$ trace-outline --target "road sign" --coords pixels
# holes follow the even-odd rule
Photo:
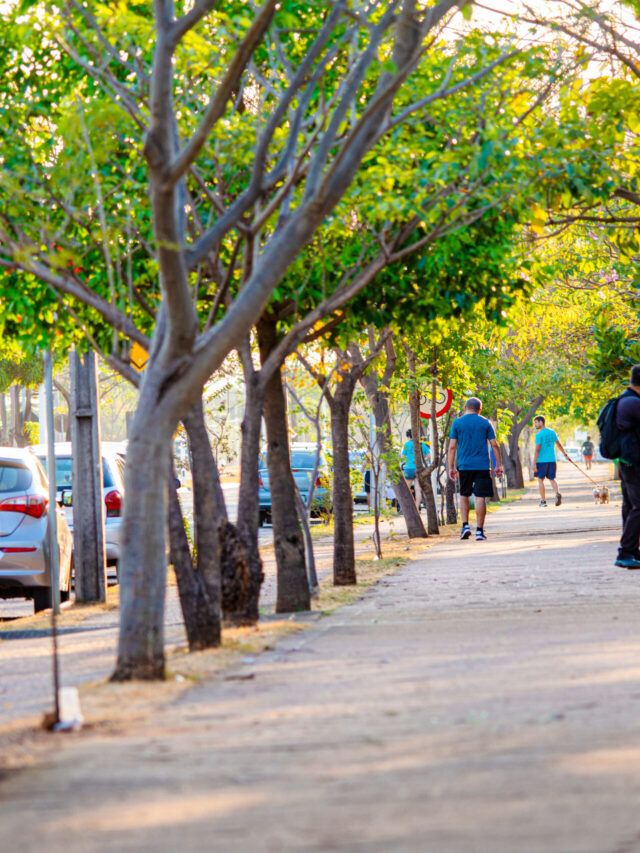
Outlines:
[[[444,389],[438,386],[436,388],[436,419],[442,416],[451,408],[453,397],[453,393],[451,389]],[[422,418],[431,419],[431,393],[421,395],[420,406],[420,414]]]
[[[146,367],[149,358],[148,353],[138,342],[134,342],[131,348],[130,355],[130,363],[138,372],[142,372]]]

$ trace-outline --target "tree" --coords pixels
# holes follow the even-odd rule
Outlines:
[[[438,54],[436,27],[463,2],[446,0],[422,10],[409,3],[393,3],[381,12],[353,14],[346,4],[328,4],[307,14],[295,6],[265,2],[250,19],[234,7],[220,11],[204,0],[173,17],[173,7],[162,0],[153,11],[129,9],[114,21],[110,12],[80,4],[53,9],[57,16],[36,18],[41,44],[23,75],[5,90],[4,167],[1,184],[6,203],[0,229],[1,265],[22,271],[33,293],[43,281],[91,336],[94,311],[115,333],[92,336],[96,347],[126,375],[130,340],[150,350],[130,437],[123,542],[120,646],[115,678],[158,677],[163,673],[162,625],[169,448],[174,429],[199,399],[205,382],[233,348],[241,345],[287,271],[345,195],[370,151],[389,135],[398,135],[425,107],[454,96],[511,60],[515,52],[485,45],[472,70],[456,63],[457,44]],[[427,180],[410,219],[402,213],[365,260],[366,276],[354,275],[340,297],[346,300],[386,265],[435,240],[433,226],[420,233],[425,212],[442,204],[452,180],[451,139],[437,160],[433,185]],[[53,92],[40,85],[55,56],[64,55],[64,76]],[[488,148],[483,148],[472,183],[475,192],[486,182]],[[425,64],[430,56],[444,56],[440,75],[429,76]],[[83,279],[78,261],[90,259],[101,272]],[[467,222],[479,218],[489,208],[482,201],[467,213]],[[83,76],[80,104],[68,83]],[[145,288],[139,289],[131,270],[141,266]],[[205,321],[198,309],[206,298],[212,307]],[[394,103],[406,91],[408,102],[395,114]],[[103,89],[112,95],[116,106],[104,108]],[[209,62],[218,82],[209,95]],[[30,23],[16,19],[23,39]],[[531,79],[537,62],[526,60]],[[522,115],[544,100],[543,92]],[[244,259],[242,272],[234,267],[239,256]],[[207,53],[210,35],[217,51]],[[152,43],[153,57],[140,48]],[[35,86],[22,87],[26,75]],[[450,219],[436,227],[442,234]]]

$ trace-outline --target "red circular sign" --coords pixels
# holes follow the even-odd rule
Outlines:
[[[436,419],[445,414],[451,408],[453,397],[453,393],[451,389],[436,388]],[[430,394],[421,395],[420,408],[420,414],[422,418],[431,419],[431,398]]]

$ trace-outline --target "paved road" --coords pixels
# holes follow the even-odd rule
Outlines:
[[[305,851],[359,853],[634,853],[640,849],[639,703],[640,699],[640,573],[613,568],[619,506],[596,507],[576,477],[562,467],[565,501],[561,508],[539,509],[534,495],[489,517],[487,543],[446,541],[378,586],[361,601],[321,621],[314,629],[279,643],[275,649],[187,692],[179,701],[125,733],[66,739],[62,751],[38,766],[0,780],[0,817],[5,838],[20,838],[21,851],[209,851],[229,853]]]

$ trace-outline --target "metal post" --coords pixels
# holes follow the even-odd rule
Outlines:
[[[57,534],[57,511],[53,415],[53,405],[52,356],[50,351],[45,351],[44,358],[45,402],[47,442],[47,469],[49,473],[49,497],[48,514],[50,545],[51,575],[52,587],[52,603],[55,615],[60,613],[59,566],[58,541]]]
[[[46,414],[47,450],[47,466],[49,477],[48,530],[51,576],[52,613],[51,622],[53,653],[53,672],[55,719],[56,724],[60,721],[59,688],[60,681],[57,642],[57,629],[56,618],[60,611],[59,568],[59,562],[57,528],[57,512],[54,437],[53,422],[53,379],[52,356],[51,351],[44,351],[44,403]]]

